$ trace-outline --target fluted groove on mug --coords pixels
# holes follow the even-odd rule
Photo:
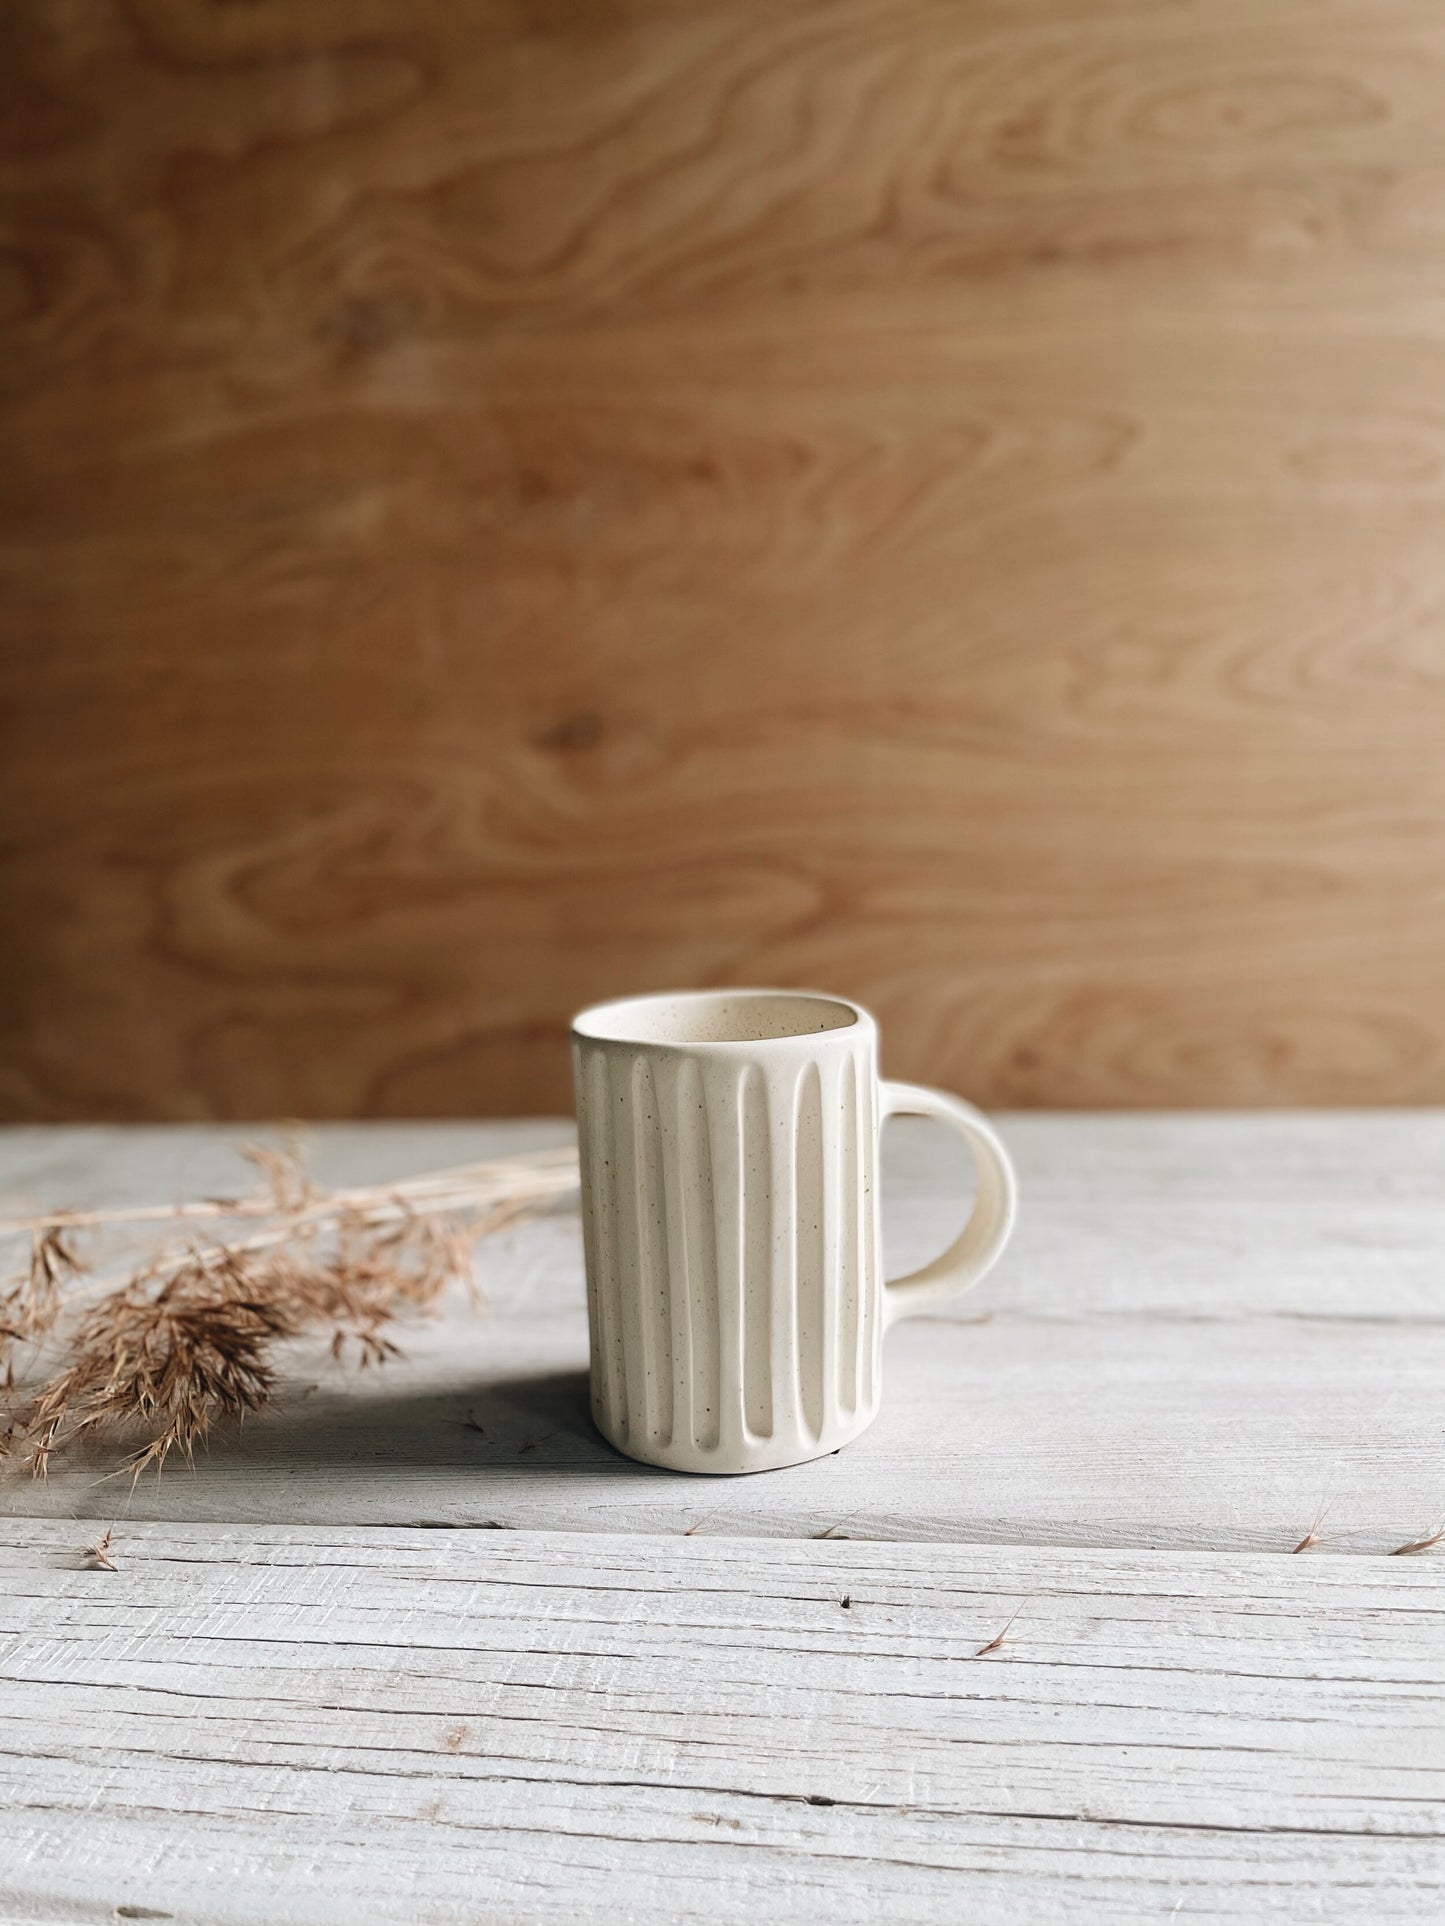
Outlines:
[[[773,1274],[774,1214],[778,1204],[774,1200],[767,1091],[759,1068],[751,1063],[741,1072],[736,1186],[737,1190],[743,1325],[742,1329],[745,1435],[747,1443],[773,1438],[774,1359]]]
[[[605,1436],[631,1456],[681,1469],[736,1472],[795,1463],[837,1448],[865,1428],[877,1411],[884,1318],[876,1171],[880,1112],[875,1026],[867,1012],[840,999],[779,992],[728,992],[636,1000],[583,1013],[574,1029],[595,1419]]]

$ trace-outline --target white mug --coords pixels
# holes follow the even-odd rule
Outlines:
[[[861,1434],[879,1409],[882,1333],[888,1324],[978,1282],[1003,1251],[1015,1214],[1015,1182],[1008,1156],[987,1120],[968,1104],[941,1091],[878,1079],[876,1021],[856,1003],[821,994],[738,990],[644,996],[595,1006],[575,1018],[572,1031],[590,1327],[592,1411],[600,1432],[621,1451],[650,1464],[693,1472],[740,1473],[783,1467],[829,1453]],[[879,1134],[883,1120],[899,1112],[934,1117],[954,1126],[968,1142],[977,1171],[977,1195],[969,1220],[951,1248],[918,1272],[884,1284],[878,1202]]]

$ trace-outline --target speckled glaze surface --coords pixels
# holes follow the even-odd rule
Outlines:
[[[574,1019],[573,1040],[590,1323],[592,1411],[601,1433],[622,1452],[649,1463],[692,1472],[739,1473],[778,1468],[831,1452],[865,1430],[880,1405],[882,1332],[891,1320],[966,1288],[985,1274],[1007,1241],[1016,1205],[1008,1154],[981,1113],[947,1093],[878,1079],[876,1023],[866,1010],[841,998],[783,991],[727,991],[636,998],[594,1007]],[[970,1145],[979,1178],[973,1213],[955,1244],[921,1272],[884,1284],[876,1180],[880,1124],[898,1112],[934,1115],[958,1129]]]

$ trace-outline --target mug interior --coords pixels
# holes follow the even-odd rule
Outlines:
[[[687,1046],[747,1043],[820,1034],[849,1027],[858,1021],[859,1012],[849,1003],[820,995],[782,991],[723,991],[677,993],[625,999],[588,1008],[574,1020],[573,1033],[588,1039],[639,1044]]]

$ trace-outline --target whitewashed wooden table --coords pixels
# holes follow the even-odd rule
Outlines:
[[[4,1488],[0,1922],[369,1922],[771,1921],[1438,1920],[1445,1909],[1445,1567],[1439,1554],[1389,1555],[1445,1522],[1445,1112],[1232,1117],[1005,1118],[1024,1187],[1020,1233],[997,1272],[953,1313],[901,1325],[887,1340],[885,1413],[866,1439],[834,1458],[753,1479],[705,1480],[642,1469],[614,1455],[590,1430],[579,1229],[566,1209],[485,1247],[486,1317],[459,1310],[408,1333],[407,1359],[368,1381],[303,1350],[281,1410],[198,1465],[129,1491],[87,1464]],[[0,1132],[4,1205],[198,1196],[237,1186],[232,1134],[212,1129]],[[319,1128],[316,1167],[330,1181],[381,1178],[567,1137],[564,1124]],[[959,1212],[952,1144],[906,1123],[889,1131],[886,1222],[895,1272],[942,1245]],[[112,1524],[116,1572],[87,1569],[83,1551]],[[1326,1506],[1323,1544],[1291,1553]]]

